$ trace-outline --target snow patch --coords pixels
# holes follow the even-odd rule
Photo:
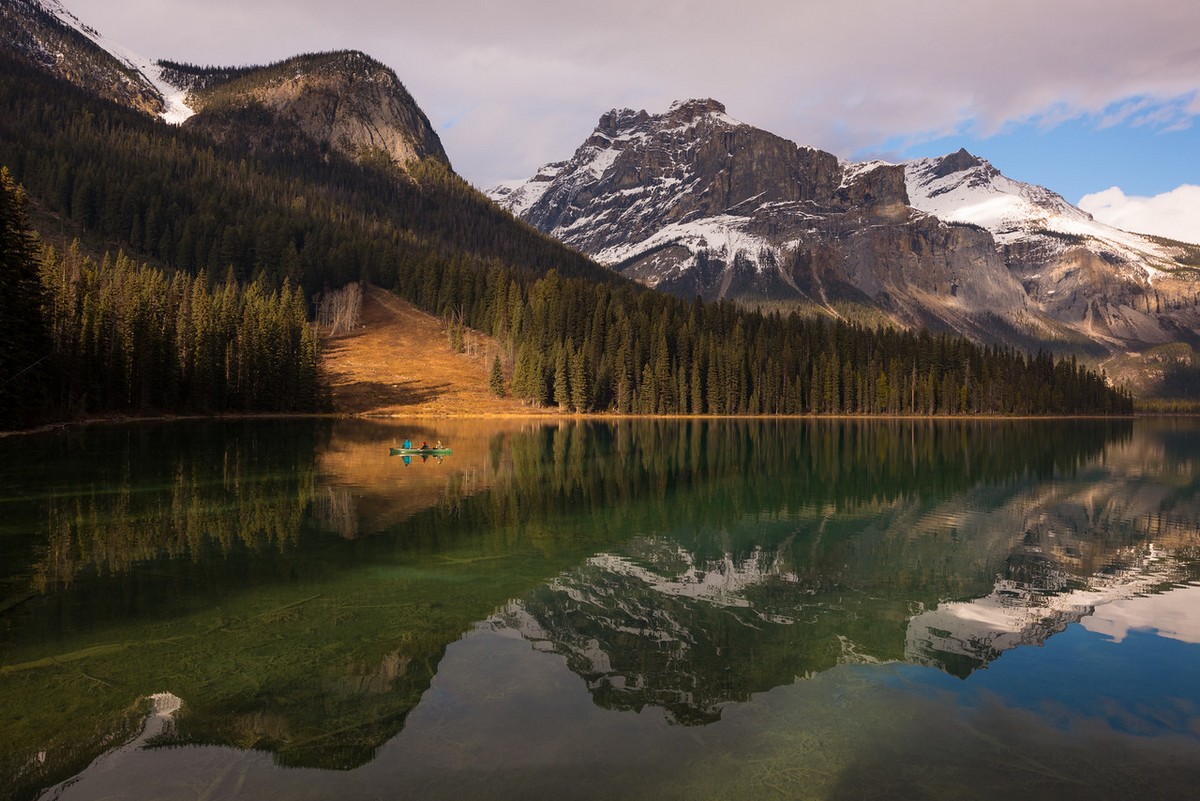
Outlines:
[[[638,242],[612,246],[593,255],[597,261],[611,266],[632,259],[645,252],[673,244],[679,245],[693,252],[705,251],[728,262],[739,256],[753,264],[760,273],[765,268],[758,257],[762,252],[769,251],[778,257],[782,253],[766,239],[746,232],[743,228],[749,220],[740,216],[725,214],[686,222],[672,223],[658,230],[650,236]]]
[[[178,125],[196,113],[186,102],[187,91],[168,83],[160,65],[110,40],[83,22],[56,0],[40,0],[41,7],[64,24],[74,29],[140,75],[161,97],[164,107],[159,116],[168,123]]]

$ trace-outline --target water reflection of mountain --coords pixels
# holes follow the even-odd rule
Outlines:
[[[569,659],[602,704],[616,708],[662,707],[681,723],[713,721],[723,704],[849,660],[905,659],[908,619],[944,600],[986,597],[999,575],[1017,579],[1032,561],[1014,562],[1014,543],[1070,519],[1084,533],[1050,555],[1072,575],[1088,575],[1120,548],[1149,541],[1177,555],[1195,532],[1195,492],[1185,452],[1169,450],[1162,432],[1134,436],[1129,422],[718,421],[484,426],[454,435],[456,461],[405,470],[377,444],[396,426],[258,421],[216,426],[141,428],[62,438],[28,484],[58,488],[19,505],[20,538],[0,542],[43,579],[34,598],[1,612],[0,706],[21,699],[29,713],[2,743],[18,766],[45,750],[40,776],[75,765],[107,741],[139,692],[171,691],[185,701],[171,742],[217,743],[270,751],[284,764],[344,768],[363,764],[398,731],[431,682],[448,644],[495,613]],[[1143,521],[1143,513],[1179,523],[1168,532]],[[16,569],[2,581],[27,587],[28,574]],[[1111,482],[1111,500],[1088,488]]]
[[[847,504],[835,495],[822,503],[764,507],[721,525],[688,525],[665,535],[643,536],[561,575],[495,616],[490,625],[516,628],[539,649],[557,651],[586,682],[597,704],[616,709],[662,708],[669,719],[689,725],[717,720],[723,705],[850,661],[908,660],[964,677],[1020,644],[1037,644],[1106,604],[1149,593],[1161,593],[1200,579],[1200,496],[1190,450],[1177,448],[1179,429],[1147,426],[1142,437],[1113,440],[1103,454],[1052,474],[1015,473],[1000,481],[985,481],[947,498],[881,495]],[[753,549],[738,546],[752,538]]]

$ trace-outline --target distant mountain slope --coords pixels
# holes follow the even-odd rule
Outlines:
[[[1200,273],[1194,261],[1197,247],[1120,230],[1100,223],[1047,188],[1008,179],[986,161],[961,150],[942,158],[913,161],[904,166],[911,205],[947,221],[978,225],[991,232],[1009,270],[1021,281],[1032,302],[1051,317],[1066,323],[1115,351],[1180,341],[1195,342],[1200,318],[1196,311]]]
[[[965,152],[904,165],[840,163],[834,155],[799,145],[731,118],[716,100],[678,102],[662,115],[616,109],[603,115],[594,131],[569,160],[548,164],[526,182],[497,187],[488,194],[527,222],[645,284],[681,295],[813,308],[874,323],[883,320],[961,333],[980,341],[1059,350],[1102,358],[1175,342],[1195,343],[1200,325],[1197,248],[1120,231],[1098,223],[1048,189],[1006,179],[988,163]]]
[[[26,60],[99,96],[175,123],[181,123],[193,113],[186,103],[184,91],[166,78],[160,65],[109,40],[94,28],[84,23],[57,0],[0,0],[0,18],[3,22],[0,47]]]

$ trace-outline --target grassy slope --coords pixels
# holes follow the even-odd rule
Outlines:
[[[391,293],[372,286],[364,295],[361,328],[351,333],[328,338],[323,343],[321,369],[331,391],[334,412],[341,414],[376,416],[499,416],[545,414],[554,411],[536,408],[510,397],[499,398],[490,391],[488,380],[493,359],[500,347],[491,337],[469,331],[468,341],[475,345],[465,353],[452,352],[443,323]]]

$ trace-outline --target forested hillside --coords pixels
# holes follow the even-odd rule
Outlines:
[[[224,305],[227,341],[242,341],[250,324],[289,334],[263,347],[269,361],[311,358],[297,325],[299,307],[323,290],[363,279],[393,290],[423,309],[492,334],[505,346],[512,394],[565,409],[649,413],[1108,413],[1129,411],[1130,399],[1076,364],[973,345],[953,337],[871,330],[843,323],[759,315],[728,304],[691,303],[641,289],[511,218],[436,160],[417,161],[402,171],[389,163],[354,162],[274,123],[269,109],[251,104],[174,127],[93,97],[21,63],[0,59],[0,157],[36,204],[37,219],[126,257],[95,252],[90,267],[64,247],[50,258],[44,276],[76,276],[74,304],[53,304],[58,357],[74,377],[48,393],[48,416],[104,409],[313,409],[320,392],[291,393],[286,385],[250,388],[244,380],[260,356],[226,353],[218,368],[186,366],[187,308],[221,302],[237,292],[240,318]],[[141,345],[133,319],[157,320],[175,355]],[[163,368],[143,365],[142,359],[172,360],[170,389],[154,389]],[[137,298],[162,300],[161,317],[141,318]],[[113,306],[109,317],[91,312],[102,297]],[[276,311],[246,312],[270,301]]]

